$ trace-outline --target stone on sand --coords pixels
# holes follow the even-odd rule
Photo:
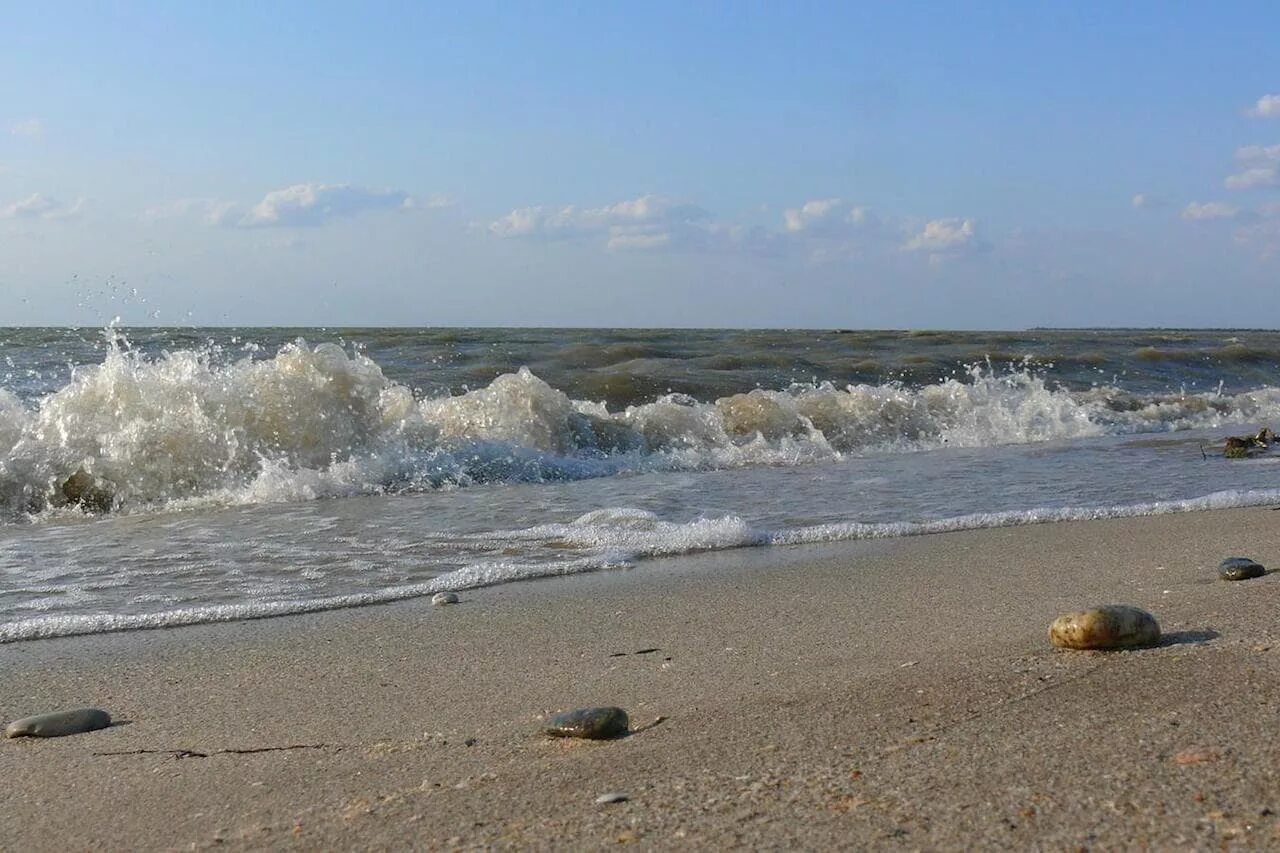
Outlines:
[[[1256,578],[1266,574],[1266,568],[1250,558],[1240,557],[1229,557],[1220,563],[1218,569],[1219,575],[1223,580],[1234,581]]]
[[[616,707],[588,707],[563,712],[550,716],[543,730],[545,734],[555,737],[569,737],[589,739],[610,739],[625,735],[629,730],[629,717],[623,709]]]
[[[1099,650],[1142,647],[1156,645],[1160,640],[1160,628],[1154,616],[1145,610],[1127,605],[1106,605],[1075,613],[1066,614],[1055,619],[1049,629],[1049,639],[1053,645],[1062,648],[1088,650]]]
[[[443,606],[455,604],[459,603],[459,598],[456,593],[450,592],[438,592],[432,596],[431,602],[433,606]]]
[[[5,729],[5,738],[25,737],[57,737],[105,728],[111,725],[111,717],[106,711],[95,708],[81,708],[70,710],[46,713],[23,718],[9,723]]]

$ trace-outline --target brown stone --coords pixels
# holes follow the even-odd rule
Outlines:
[[[1054,620],[1049,629],[1049,639],[1053,645],[1061,648],[1087,650],[1099,650],[1155,646],[1160,640],[1160,628],[1154,616],[1145,610],[1127,605],[1106,605],[1075,613],[1063,615]]]

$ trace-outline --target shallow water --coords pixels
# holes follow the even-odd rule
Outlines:
[[[1250,331],[953,333],[630,330],[23,330],[0,330],[7,367],[0,399],[0,640],[242,618],[352,605],[538,576],[643,564],[645,557],[710,549],[914,534],[939,530],[1267,503],[1280,500],[1280,456],[1225,461],[1218,451],[1224,434],[1280,424],[1280,334]]]

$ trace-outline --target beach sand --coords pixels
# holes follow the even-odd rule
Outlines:
[[[1118,849],[1280,846],[1280,746],[1273,734],[1280,698],[1280,575],[1227,584],[1214,571],[1224,556],[1244,555],[1280,567],[1280,513],[1263,508],[998,529],[826,546],[752,549],[646,562],[635,569],[465,591],[459,605],[435,609],[425,601],[244,623],[30,642],[0,647],[0,717],[85,705],[103,706],[125,724],[72,737],[0,741],[0,847],[7,850],[253,848],[352,849],[695,847]],[[1055,615],[1099,603],[1130,603],[1155,612],[1169,640],[1157,649],[1114,653],[1066,652],[1049,647],[1045,631]],[[620,704],[641,731],[610,743],[555,740],[538,735],[543,713],[590,704]],[[605,792],[625,792],[628,802],[595,805]]]

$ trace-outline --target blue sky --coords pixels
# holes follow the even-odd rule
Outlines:
[[[350,4],[0,4],[0,289],[4,323],[127,323],[823,326],[1004,328],[1034,325],[1280,325],[1280,40],[1274,39],[1275,6],[1260,4],[754,4]]]

